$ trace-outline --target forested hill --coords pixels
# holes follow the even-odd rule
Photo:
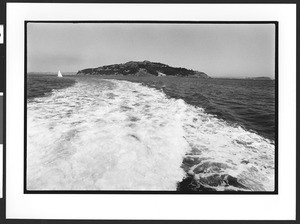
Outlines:
[[[173,76],[186,77],[207,78],[211,78],[203,72],[193,70],[179,67],[179,68],[169,66],[165,64],[155,62],[145,61],[139,62],[131,61],[126,63],[120,64],[107,65],[95,68],[89,68],[78,71],[77,75],[122,75],[127,76],[125,75],[144,76]]]

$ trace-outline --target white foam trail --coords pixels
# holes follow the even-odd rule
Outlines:
[[[205,110],[190,106],[187,111],[183,120],[184,126],[186,133],[185,137],[190,145],[190,150],[189,155],[185,158],[192,162],[189,166],[185,167],[187,172],[193,175],[205,186],[214,188],[217,190],[239,190],[262,191],[274,191],[274,146],[272,142],[254,133],[245,130],[239,126],[230,125],[226,122],[204,112]],[[223,175],[229,175],[238,179],[238,182],[247,188],[227,186],[227,182],[219,179]]]
[[[214,174],[228,174],[238,178],[251,190],[274,190],[274,146],[267,140],[253,133],[246,131],[239,127],[232,127],[225,122],[205,113],[202,109],[187,104],[182,100],[169,99],[163,92],[127,81],[107,80],[92,77],[88,79],[83,79],[73,86],[66,89],[56,91],[50,96],[36,99],[28,102],[28,123],[27,130],[28,140],[27,149],[28,153],[27,182],[27,190],[176,190],[177,183],[183,179],[186,174],[181,166],[186,153],[191,153],[188,157],[199,158],[201,162],[188,167],[187,171],[203,182],[207,176]],[[225,164],[219,169],[215,168],[216,163]],[[222,184],[215,189],[222,190],[227,187]],[[201,172],[194,171],[199,164]]]
[[[176,183],[184,177],[184,172],[180,167],[184,155],[189,146],[183,137],[184,131],[180,121],[184,108],[178,107],[178,101],[167,99],[163,93],[129,82],[95,80],[87,82],[79,82],[75,86],[62,90],[57,91],[49,97],[39,99],[35,102],[28,103],[28,189],[60,189],[141,190],[176,190]]]

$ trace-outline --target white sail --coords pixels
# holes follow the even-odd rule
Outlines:
[[[63,77],[60,71],[58,71],[58,77]]]

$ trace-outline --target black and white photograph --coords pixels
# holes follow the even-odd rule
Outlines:
[[[54,191],[61,192],[75,191],[100,193],[113,192],[203,194],[208,193],[277,193],[277,187],[277,72],[277,24],[273,22],[176,22],[158,21],[104,22],[99,21],[81,22],[27,21],[25,25],[25,43],[26,47],[25,66],[25,193]]]

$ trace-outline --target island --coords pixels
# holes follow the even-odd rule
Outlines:
[[[256,80],[273,80],[269,77],[248,77],[245,79]]]
[[[193,70],[179,67],[172,67],[168,65],[156,62],[151,62],[146,60],[144,61],[130,61],[126,63],[121,64],[117,64],[107,65],[95,68],[89,68],[77,71],[77,75],[118,75],[125,76],[129,75],[138,76],[156,76],[160,77],[165,76],[190,77],[199,78],[212,78],[203,72]]]

